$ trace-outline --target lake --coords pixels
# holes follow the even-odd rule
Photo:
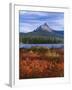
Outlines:
[[[20,43],[19,48],[30,48],[35,46],[39,46],[51,48],[64,48],[64,44],[26,44]]]

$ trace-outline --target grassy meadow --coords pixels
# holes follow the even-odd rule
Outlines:
[[[45,47],[33,47],[29,48],[21,48],[19,49],[20,51],[19,59],[20,57],[19,64],[20,62],[19,67],[20,67],[19,70],[19,78],[21,79],[36,78],[40,78],[55,77],[63,77],[64,75],[64,50],[62,49],[56,48],[58,49],[54,48],[50,48],[52,49]]]

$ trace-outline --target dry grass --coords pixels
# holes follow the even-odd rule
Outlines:
[[[45,51],[47,52],[40,52],[36,50],[37,51],[33,50],[30,50],[20,49],[20,54],[19,69],[19,77],[20,79],[33,78],[39,78],[54,77],[63,77],[64,75],[64,56],[63,49],[51,49],[53,50],[49,49]]]

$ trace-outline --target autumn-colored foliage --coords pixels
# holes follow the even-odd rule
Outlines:
[[[29,49],[31,50],[23,49],[23,48],[18,51],[20,52],[19,59],[20,57],[19,64],[19,77],[20,79],[33,78],[40,78],[55,77],[63,77],[64,75],[64,50],[62,49],[51,49],[45,50],[43,53],[42,51],[40,52],[36,50],[32,49],[33,50]]]

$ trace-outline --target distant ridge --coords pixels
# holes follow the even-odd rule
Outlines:
[[[22,32],[19,33],[20,37],[21,38],[22,38],[22,41],[26,43],[31,43],[29,42],[33,43],[37,43],[37,42],[40,43],[63,43],[64,41],[63,42],[64,38],[64,31],[58,31],[51,29],[47,23],[45,23],[41,25],[34,30],[34,31],[26,33],[20,33]],[[19,40],[21,41],[21,39]],[[35,42],[35,41],[36,41],[36,42]]]
[[[63,37],[64,35],[64,31],[57,31],[50,28],[47,23],[45,23],[43,24],[38,27],[33,31],[32,32],[24,33],[23,32],[19,34],[25,35],[29,35],[29,34],[33,36],[37,35],[38,37],[38,35],[47,36],[56,36]]]

